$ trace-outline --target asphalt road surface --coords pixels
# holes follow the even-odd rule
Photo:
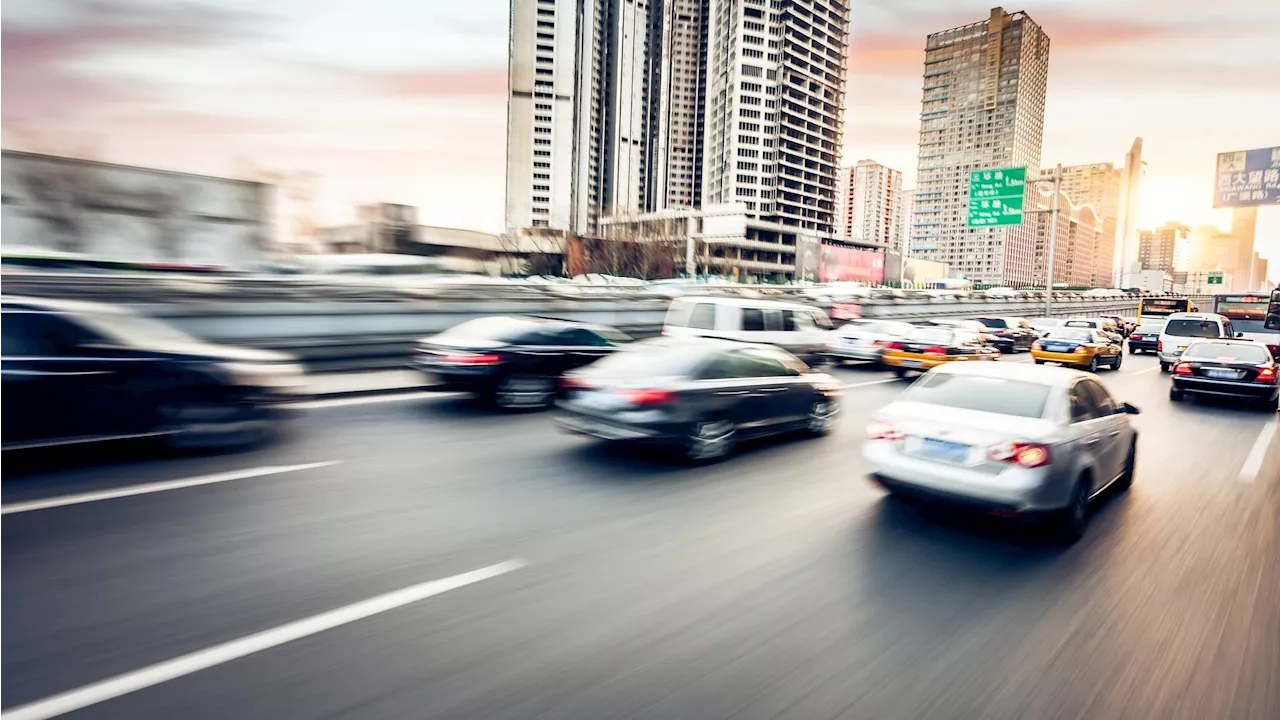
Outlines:
[[[497,415],[451,395],[317,403],[281,443],[244,452],[150,458],[130,448],[5,460],[3,535],[3,705],[6,718],[446,718],[600,720],[615,718],[928,720],[957,718],[1274,720],[1280,717],[1280,441],[1274,414],[1221,403],[1170,403],[1154,358],[1130,356],[1121,371],[1098,374],[1115,395],[1140,407],[1138,472],[1132,492],[1101,502],[1086,539],[1066,549],[993,521],[954,519],[904,508],[864,480],[859,453],[865,419],[904,387],[881,370],[846,368],[845,411],[832,437],[756,443],[719,465],[689,467],[560,433],[544,414]]]

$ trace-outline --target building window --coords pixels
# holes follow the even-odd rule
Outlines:
[[[532,189],[539,192],[549,192],[550,190],[549,186],[543,185],[534,185]]]
[[[533,175],[534,179],[549,180],[550,178],[550,174],[540,173],[536,173]],[[535,165],[539,165],[539,163],[535,163]]]
[[[551,129],[546,127],[534,127],[534,132],[538,134],[551,134]]]
[[[534,162],[534,167],[542,169],[550,169],[551,164],[547,162]]]
[[[741,88],[743,91],[754,92],[759,92],[763,89],[761,84],[746,82],[741,82]]]
[[[550,151],[540,150],[535,150],[533,154],[537,157],[550,157],[551,155]],[[545,144],[549,144],[548,140]]]
[[[761,102],[761,98],[756,97],[752,96],[742,96],[741,100],[744,105],[760,105],[762,101]]]
[[[762,68],[760,67],[748,64],[743,64],[741,67],[741,71],[742,75],[752,77],[761,77],[763,72]]]
[[[754,176],[742,174],[738,174],[736,177],[736,181],[741,184],[756,184],[756,179]]]
[[[534,145],[551,145],[551,140],[546,138],[534,138]]]
[[[545,203],[549,202],[549,198],[545,197],[537,196],[533,196],[532,200],[536,203]]]

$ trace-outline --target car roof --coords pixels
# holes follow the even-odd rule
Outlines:
[[[24,310],[42,312],[69,313],[97,313],[130,314],[129,310],[116,305],[89,301],[39,298],[20,296],[0,296],[0,306],[5,310]]]
[[[1062,367],[1016,363],[988,362],[984,363],[948,363],[937,367],[930,371],[934,373],[953,374],[1013,380],[1051,386],[1066,386],[1079,379],[1090,377],[1090,373]]]
[[[1260,343],[1247,339],[1225,338],[1194,338],[1190,344],[1205,343],[1210,343],[1234,345],[1256,347],[1261,347]]]
[[[1219,314],[1212,313],[1190,312],[1180,312],[1168,315],[1164,320],[1181,319],[1202,320],[1225,321],[1225,317]]]

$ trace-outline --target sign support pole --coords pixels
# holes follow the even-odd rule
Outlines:
[[[1055,169],[1053,179],[1053,194],[1051,202],[1051,220],[1049,234],[1046,282],[1045,311],[1045,317],[1052,317],[1052,312],[1054,281],[1054,264],[1056,253],[1057,230],[1060,211],[1059,204],[1062,176],[1062,164],[1058,163]]]

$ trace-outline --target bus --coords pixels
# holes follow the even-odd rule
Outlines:
[[[1214,295],[1214,312],[1230,319],[1236,332],[1242,334],[1245,339],[1251,340],[1268,346],[1274,356],[1280,357],[1280,288],[1268,294],[1230,293]]]
[[[1160,297],[1148,297],[1140,299],[1138,311],[1138,323],[1142,324],[1144,320],[1166,317],[1174,313],[1183,312],[1195,312],[1197,309],[1188,298]]]

